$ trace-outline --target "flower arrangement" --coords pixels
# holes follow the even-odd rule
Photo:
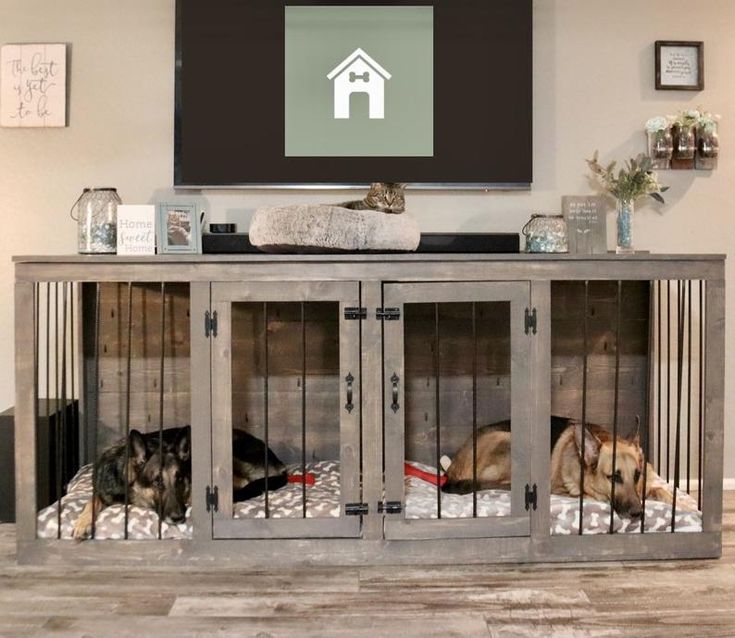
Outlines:
[[[697,125],[699,130],[709,135],[711,135],[716,132],[721,116],[707,112],[700,112],[697,121]]]
[[[605,191],[611,195],[617,200],[624,202],[633,202],[643,196],[649,196],[661,203],[665,203],[662,195],[669,187],[660,184],[656,175],[652,169],[652,159],[643,153],[626,161],[625,167],[615,171],[617,163],[614,161],[605,167],[599,163],[597,150],[592,157],[586,161],[595,178]]]
[[[645,128],[648,133],[654,135],[652,134],[661,133],[667,131],[671,125],[671,116],[657,116],[650,119],[646,122]]]
[[[682,111],[675,116],[674,117],[674,123],[681,127],[691,127],[697,125],[701,117],[701,111],[694,109],[690,109]]]

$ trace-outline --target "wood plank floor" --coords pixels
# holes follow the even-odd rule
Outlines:
[[[359,568],[276,570],[267,573],[233,569],[197,572],[168,569],[75,569],[62,572],[52,568],[24,567],[15,565],[14,526],[0,524],[0,636],[17,637],[46,636],[82,637],[203,636],[325,638],[343,636],[351,638],[394,636],[401,638],[454,637],[606,637],[610,636],[663,637],[735,637],[735,492],[726,492],[723,558],[719,560],[556,565]]]

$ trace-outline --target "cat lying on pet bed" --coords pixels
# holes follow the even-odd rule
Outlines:
[[[295,252],[414,251],[418,247],[421,233],[417,223],[411,216],[405,213],[405,200],[403,194],[403,184],[374,183],[364,199],[333,204],[304,204],[276,207],[265,207],[257,210],[250,226],[249,235],[251,243],[266,252]]]

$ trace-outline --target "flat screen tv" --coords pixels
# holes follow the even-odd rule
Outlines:
[[[176,30],[175,181],[176,186],[207,187],[361,186],[373,181],[404,182],[423,187],[529,188],[532,178],[532,0],[421,0],[363,3],[298,0],[177,0]]]

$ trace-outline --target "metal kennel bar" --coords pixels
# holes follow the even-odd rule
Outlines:
[[[264,443],[264,467],[268,468],[269,430],[269,359],[268,302],[263,302],[263,330],[264,370]],[[264,475],[264,514],[266,519],[270,518],[269,499],[269,474],[267,468]]]
[[[615,361],[614,384],[613,413],[612,426],[613,426],[612,471],[613,479],[611,485],[611,501],[614,502],[615,497],[617,462],[617,445],[618,423],[619,401],[620,377],[621,326],[622,320],[622,281],[617,281],[616,302],[615,343]],[[614,510],[611,506],[610,513],[609,533],[614,533]]]
[[[472,493],[473,499],[473,518],[477,518],[477,419],[477,368],[478,364],[477,347],[477,329],[476,302],[472,302],[472,327],[473,361],[472,365],[473,369],[472,378],[472,430],[473,452],[473,464],[472,471],[473,489]]]
[[[94,329],[94,381],[96,385],[95,391],[99,391],[100,369],[99,363],[100,357],[100,331],[101,305],[101,284],[97,281],[95,284]],[[92,503],[96,505],[97,491],[97,462],[96,444],[92,459]],[[91,537],[94,541],[96,537],[97,508],[92,506]],[[99,428],[99,411],[95,409],[95,418],[94,429],[96,433]],[[89,432],[89,423],[87,423],[87,432]]]
[[[301,334],[301,351],[302,355],[301,382],[301,484],[302,518],[307,518],[306,479],[306,379],[307,364],[306,345],[305,303],[301,301],[300,306]]]
[[[584,454],[587,430],[587,388],[588,366],[589,301],[589,286],[590,282],[587,279],[584,283],[583,314],[583,369],[582,392],[582,425],[580,454],[581,458],[580,467],[579,496],[579,523],[578,534],[581,536],[584,532],[583,526],[584,512],[584,477],[585,471]]]
[[[159,396],[158,431],[158,448],[162,454],[163,448],[164,397],[165,355],[166,332],[165,317],[166,306],[165,299],[166,286],[165,282],[161,282],[160,287],[160,300],[161,310],[160,319],[161,323],[160,338]],[[163,489],[163,462],[159,466],[158,486],[159,494],[158,506],[157,510],[158,516],[157,536],[160,541],[162,537],[163,511],[162,503]]]
[[[124,432],[125,450],[124,454],[125,472],[126,478],[124,492],[124,539],[128,540],[129,508],[130,462],[129,463],[130,450],[130,420],[131,376],[132,348],[132,282],[128,282],[127,287],[127,339],[126,362],[125,417],[125,425]]]
[[[435,383],[436,436],[435,439],[435,467],[437,490],[436,488],[437,508],[437,518],[441,520],[442,516],[441,489],[439,489],[441,472],[441,466],[440,462],[441,456],[441,410],[440,387],[440,338],[439,303],[434,303],[435,326],[434,341],[434,361]]]

